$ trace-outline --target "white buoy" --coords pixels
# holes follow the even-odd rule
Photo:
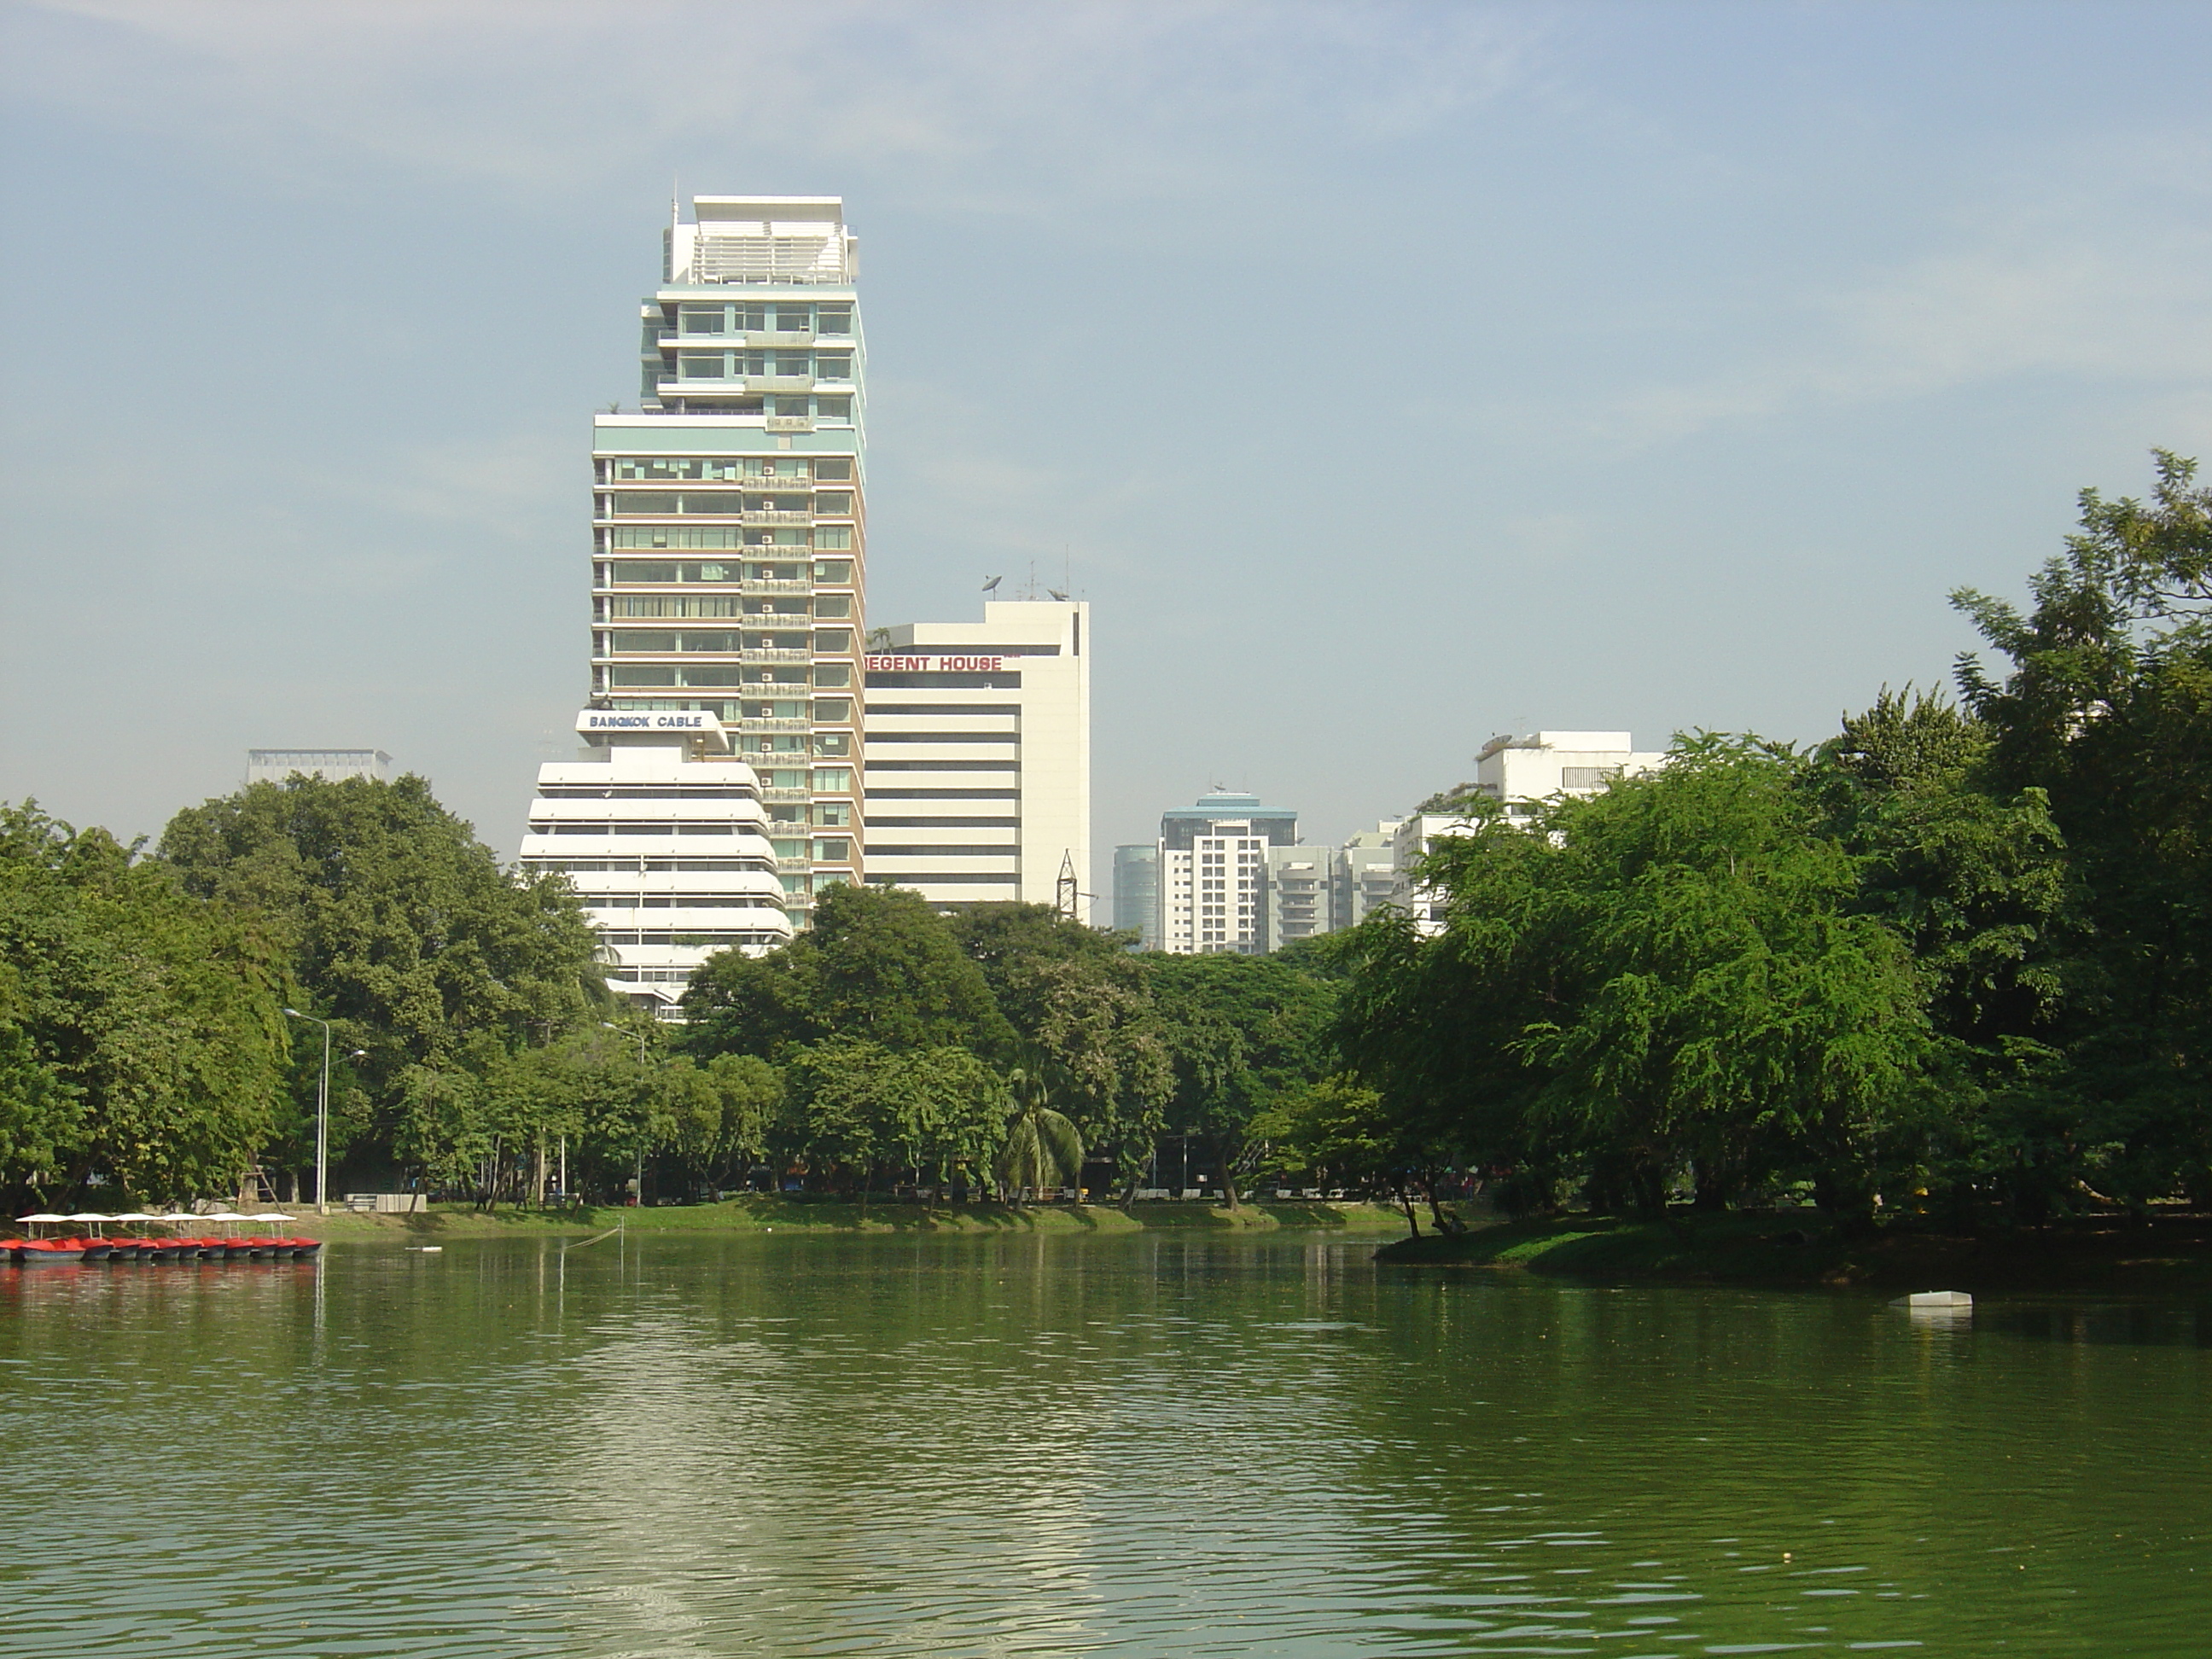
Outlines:
[[[1973,1299],[1970,1294],[1954,1291],[1939,1291],[1914,1293],[1893,1301],[1889,1305],[1894,1308],[1972,1310]]]
[[[419,1253],[428,1254],[441,1253],[443,1247],[436,1246],[424,1246],[421,1247],[404,1247],[411,1253]]]

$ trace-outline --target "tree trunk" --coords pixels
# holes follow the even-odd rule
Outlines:
[[[1409,1226],[1411,1237],[1417,1239],[1421,1237],[1418,1219],[1407,1184],[1402,1177],[1395,1177],[1396,1194]]]
[[[1229,1147],[1224,1143],[1217,1158],[1217,1168],[1228,1208],[1234,1210],[1237,1208],[1240,1201],[1232,1166],[1233,1159]]]

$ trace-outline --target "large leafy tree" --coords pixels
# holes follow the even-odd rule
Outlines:
[[[2138,1204],[2182,1182],[2212,1198],[2212,493],[2196,484],[2196,463],[2160,451],[2150,501],[2082,492],[2081,529],[2031,581],[2027,609],[1970,590],[1954,596],[2007,666],[1993,672],[1974,656],[1961,659],[1959,678],[1967,708],[1989,732],[1988,787],[2001,796],[2040,791],[2066,848],[2075,902],[2076,943],[2059,963],[2068,993],[2054,1041],[2062,1058],[2041,1071],[2016,1139],[2021,1203],[2045,1210],[2066,1205],[2081,1188]]]
[[[1156,956],[1147,959],[1152,994],[1173,1070],[1168,1115],[1173,1124],[1208,1137],[1216,1152],[1218,1174],[1230,1201],[1237,1202],[1237,1176],[1255,1118],[1335,1069],[1330,1030],[1336,995],[1333,985],[1290,963],[1273,957],[1225,953],[1200,956]]]
[[[76,1188],[96,1175],[140,1198],[175,1200],[234,1188],[269,1138],[284,1063],[281,956],[246,913],[194,899],[167,869],[140,860],[100,830],[76,831],[26,805],[0,810],[0,957],[9,968],[0,996],[0,1178],[43,1188]]]
[[[787,1050],[835,1036],[859,1038],[891,1050],[956,1045],[990,1058],[1008,1054],[1015,1039],[981,971],[960,950],[945,921],[911,890],[838,885],[819,896],[812,929],[766,957],[750,958],[733,950],[717,954],[696,973],[684,1002],[689,1020],[684,1044],[694,1054],[751,1054],[778,1061]]]
[[[1021,1043],[1024,1072],[1052,1079],[1056,1100],[1078,1125],[1080,1139],[1114,1155],[1124,1185],[1133,1185],[1159,1133],[1173,1082],[1168,1035],[1154,999],[1148,965],[1125,949],[1128,938],[1083,927],[1046,905],[993,902],[974,907],[949,919],[955,939],[979,968]]]
[[[304,777],[254,786],[176,814],[162,835],[158,857],[191,894],[253,915],[283,951],[303,1009],[332,1020],[342,1048],[367,1049],[361,1093],[349,1092],[350,1073],[334,1075],[333,1127],[339,1144],[360,1135],[387,1145],[410,1095],[410,1070],[463,1068],[482,1075],[494,1058],[595,1020],[607,1004],[593,937],[573,894],[561,878],[505,871],[465,823],[439,805],[422,779],[410,775],[393,782]],[[309,1095],[316,1066],[306,1060],[304,1036],[295,1085]]]

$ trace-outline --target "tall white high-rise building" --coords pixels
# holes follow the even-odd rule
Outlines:
[[[1158,846],[1159,949],[1176,954],[1255,953],[1267,950],[1263,911],[1267,848],[1296,844],[1296,812],[1264,807],[1256,795],[1219,792],[1203,796],[1193,807],[1171,809],[1163,814]]]
[[[519,860],[526,868],[564,873],[577,890],[599,938],[610,988],[659,1015],[672,1014],[694,971],[710,954],[732,947],[755,955],[789,940],[792,931],[755,769],[732,751],[724,724],[710,712],[586,710],[578,715],[577,728],[587,745],[584,758],[542,765]]]
[[[756,774],[785,901],[801,926],[823,884],[861,878],[860,662],[865,623],[865,351],[856,291],[857,248],[836,197],[694,197],[690,222],[677,216],[665,234],[662,285],[642,303],[642,387],[639,411],[600,413],[593,418],[594,525],[591,690],[593,707],[616,712],[708,714]]]
[[[911,623],[884,629],[865,661],[867,745],[864,774],[868,879],[915,890],[942,908],[1012,899],[1052,905],[1063,900],[1063,874],[1078,888],[1090,877],[1090,611],[1084,601],[987,601],[981,623]],[[1073,915],[1085,917],[1089,908],[1077,893]]]

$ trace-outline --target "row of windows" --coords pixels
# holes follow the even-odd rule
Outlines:
[[[663,784],[652,786],[592,787],[550,785],[539,787],[538,794],[540,799],[755,799],[754,789],[739,784],[693,785]]]
[[[525,861],[533,870],[568,873],[650,872],[771,872],[772,862],[755,858],[689,858],[647,857],[641,859],[529,859]]]
[[[766,494],[732,489],[723,491],[614,491],[607,499],[617,515],[703,515],[727,517],[743,513],[811,513],[827,516],[851,516],[854,495],[849,490],[821,490],[808,494]]]
[[[922,817],[883,817],[871,815],[865,819],[867,828],[931,829],[959,827],[967,828],[982,827],[1018,829],[1022,821],[1018,817],[950,815]],[[870,799],[878,798],[877,792],[870,792]]]
[[[914,789],[878,788],[871,787],[866,791],[866,799],[872,802],[880,800],[917,801],[921,800],[969,801],[999,800],[1019,801],[1018,790],[974,789]]]
[[[827,689],[847,689],[851,682],[850,668],[827,663],[811,666],[743,666],[702,663],[684,665],[623,663],[607,669],[607,685],[617,688],[643,689],[665,688],[738,689],[750,687],[787,687],[799,692],[810,684]]]
[[[613,618],[701,619],[749,617],[763,619],[762,625],[776,625],[770,618],[789,618],[789,625],[803,627],[814,619],[851,619],[854,603],[849,596],[824,596],[816,601],[805,599],[774,600],[742,600],[735,597],[697,597],[657,595],[617,595],[607,602],[606,615]]]
[[[713,336],[753,332],[802,333],[851,336],[853,314],[851,305],[817,304],[781,301],[774,303],[741,302],[726,304],[685,302],[677,307],[675,319],[678,332],[684,336]]]
[[[799,457],[716,456],[713,457],[616,457],[601,462],[600,480],[727,481],[800,486],[817,482],[849,483],[854,476],[852,458],[844,456]]]
[[[876,714],[932,716],[982,714],[1018,715],[1021,705],[1014,703],[897,704],[871,701],[871,711]]]
[[[848,424],[852,423],[854,398],[848,395],[814,395],[796,392],[770,395],[718,395],[712,390],[715,382],[700,382],[684,386],[685,395],[664,399],[664,406],[674,412],[690,412],[741,416],[750,416]]]
[[[691,822],[635,820],[602,820],[589,822],[532,822],[528,827],[532,833],[557,836],[721,836],[758,832],[750,826],[723,822],[695,823]]]
[[[763,760],[802,760],[810,756],[845,758],[853,754],[851,733],[839,732],[815,733],[811,738],[797,733],[743,738],[745,746],[738,750],[738,758],[756,763]]]
[[[781,933],[744,931],[602,931],[598,935],[602,943],[615,945],[667,945],[698,947],[751,945],[771,945],[782,944],[783,937]]]
[[[1000,857],[1013,858],[1018,855],[1018,848],[1010,844],[970,845],[912,846],[872,845],[870,849],[871,855],[909,858]]]
[[[845,559],[799,560],[793,562],[698,562],[668,561],[615,560],[599,565],[596,574],[599,583],[708,585],[750,580],[799,582],[809,580],[834,586],[852,584],[854,562]],[[619,548],[691,545],[688,541],[635,539],[658,533],[665,538],[719,534],[723,526],[701,529],[616,526],[609,544]]]
[[[685,380],[722,380],[760,376],[836,382],[853,380],[853,355],[848,351],[830,352],[736,350],[713,352],[687,349],[673,354],[664,354],[664,369],[671,355],[675,358],[676,378]]]
[[[872,741],[887,744],[958,744],[994,745],[1018,745],[1021,740],[1018,733],[1001,732],[880,732],[872,735]]]
[[[854,526],[826,525],[750,528],[735,525],[692,526],[651,525],[600,526],[597,545],[603,550],[749,550],[756,559],[791,561],[799,566],[801,576],[807,560],[814,551],[849,551],[856,545]],[[718,580],[740,580],[733,567],[729,575]]]
[[[1020,690],[1023,684],[1020,672],[1003,672],[995,673],[881,672],[866,673],[865,684],[868,690]]]
[[[729,653],[742,650],[811,650],[821,654],[838,655],[852,650],[853,631],[848,629],[825,629],[807,632],[672,631],[618,629],[611,631],[611,649],[618,653]]]
[[[634,895],[627,893],[600,893],[585,896],[585,903],[597,908],[768,909],[780,908],[774,900],[763,896],[725,893]],[[763,866],[762,869],[772,873],[772,866]]]
[[[937,760],[908,761],[878,760],[872,758],[866,763],[869,773],[933,771],[974,772],[1019,772],[1021,764],[1016,761],[967,760],[940,761]]]

